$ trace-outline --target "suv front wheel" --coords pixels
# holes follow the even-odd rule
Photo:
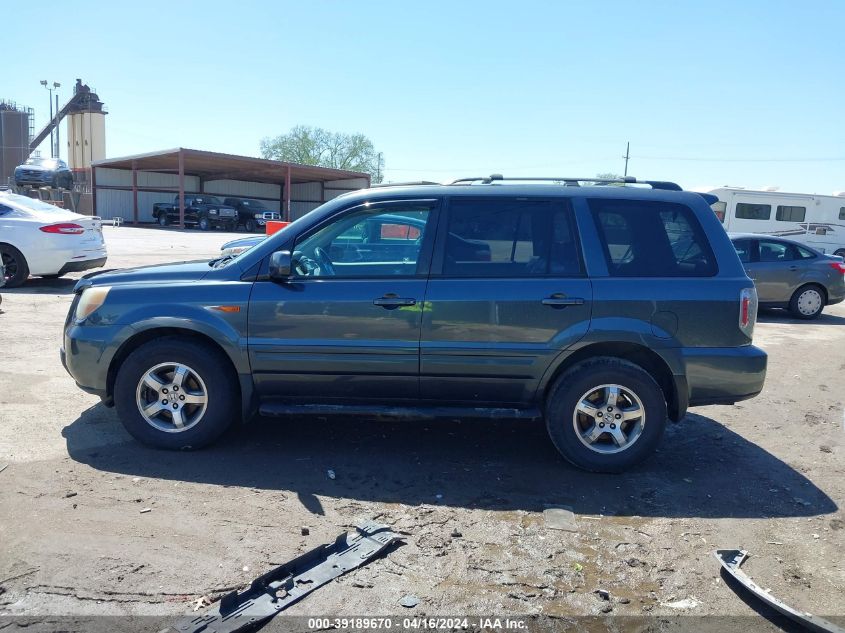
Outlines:
[[[667,408],[663,391],[651,375],[636,364],[621,359],[604,357],[580,363],[567,371],[558,379],[550,392],[546,405],[546,423],[549,434],[556,448],[571,463],[583,469],[598,472],[621,472],[642,461],[655,449],[663,434],[667,418]]]
[[[164,337],[145,344],[133,351],[122,364],[117,375],[114,390],[115,407],[124,426],[131,435],[145,444],[164,449],[186,449],[199,448],[212,443],[227,429],[236,417],[238,397],[234,376],[227,359],[220,352],[198,343],[173,337]]]

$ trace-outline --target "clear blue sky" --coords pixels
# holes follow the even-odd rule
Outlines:
[[[845,2],[774,0],[539,2],[530,1],[428,2],[227,1],[57,2],[41,0],[37,11],[19,2],[6,7],[1,39],[6,61],[0,80],[0,97],[36,107],[36,127],[47,122],[47,94],[38,80],[61,81],[61,97],[66,99],[77,76],[96,90],[107,106],[107,154],[117,156],[180,146],[257,156],[261,137],[283,133],[297,123],[368,135],[385,156],[388,180],[435,179],[500,172],[512,175],[590,176],[602,171],[622,172],[625,141],[631,141],[630,175],[675,180],[687,188],[728,184],[822,193],[845,189]]]

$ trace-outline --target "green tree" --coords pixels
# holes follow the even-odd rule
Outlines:
[[[260,145],[261,157],[269,159],[368,173],[373,183],[381,183],[384,176],[384,161],[382,153],[376,151],[371,140],[361,133],[349,134],[329,131],[322,128],[298,125],[285,134],[271,138],[267,137],[261,140]]]

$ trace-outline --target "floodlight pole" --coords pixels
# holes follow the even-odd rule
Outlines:
[[[627,177],[628,169],[628,164],[630,157],[630,142],[627,142],[626,147],[626,153],[623,157],[625,160],[624,172],[623,176]]]

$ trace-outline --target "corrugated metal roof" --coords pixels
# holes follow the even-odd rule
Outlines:
[[[134,162],[138,171],[148,171],[164,173],[178,173],[179,153],[184,153],[184,174],[202,177],[207,180],[241,180],[274,184],[284,184],[287,167],[291,167],[291,183],[319,182],[355,178],[370,178],[366,173],[335,169],[236,155],[184,148],[176,148],[161,151],[107,159],[93,162],[91,166],[131,170]]]

